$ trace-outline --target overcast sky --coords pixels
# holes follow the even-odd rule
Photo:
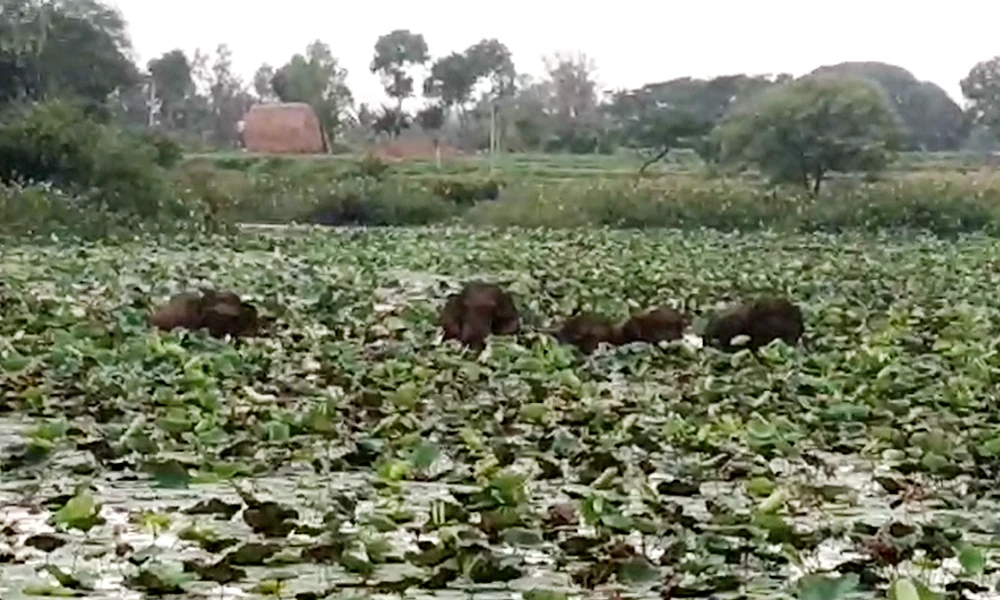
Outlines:
[[[958,0],[920,4],[905,0],[841,0],[835,4],[790,0],[706,0],[701,4],[687,0],[619,0],[589,5],[565,0],[507,0],[478,3],[456,0],[256,0],[113,0],[127,19],[140,63],[177,46],[189,52],[199,47],[213,53],[218,43],[228,43],[234,54],[235,68],[248,81],[261,62],[279,65],[316,38],[324,40],[349,73],[349,83],[358,101],[378,102],[384,99],[378,78],[367,71],[376,38],[392,29],[405,28],[425,34],[433,58],[461,49],[485,37],[496,37],[511,49],[519,72],[544,74],[542,57],[557,51],[583,51],[597,62],[599,84],[604,88],[632,87],[686,75],[704,77],[736,73],[805,73],[822,64],[863,60],[890,62],[938,84],[961,103],[959,81],[976,62],[1000,54],[1000,3],[995,0]]]

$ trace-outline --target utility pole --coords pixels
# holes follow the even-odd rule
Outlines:
[[[496,128],[497,106],[495,98],[491,104],[490,140],[490,176],[494,175],[495,171],[495,156],[498,144],[497,141]]]
[[[148,85],[148,96],[146,104],[147,104],[147,124],[149,128],[153,128],[155,125],[155,115],[159,108],[156,96],[156,86],[155,79],[151,76],[147,77]]]

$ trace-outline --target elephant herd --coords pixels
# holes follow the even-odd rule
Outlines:
[[[603,315],[588,311],[575,313],[550,332],[559,342],[572,345],[585,354],[590,354],[602,344],[621,345],[640,342],[654,344],[681,339],[693,318],[668,306],[632,313],[624,322],[617,323]],[[803,314],[799,307],[784,297],[762,297],[752,301],[738,304],[710,316],[702,336],[707,343],[725,351],[737,348],[740,337],[745,339],[745,347],[755,350],[779,338],[789,345],[797,345],[804,331]],[[458,292],[448,296],[440,313],[439,323],[445,340],[455,340],[472,349],[481,349],[490,335],[506,336],[518,333],[522,327],[520,314],[510,294],[495,283],[475,281],[468,283]],[[260,333],[270,320],[259,315],[255,307],[232,292],[207,289],[200,293],[186,292],[175,295],[151,314],[150,323],[161,330],[175,329],[206,330],[215,337],[241,337]]]
[[[692,317],[669,307],[659,307],[634,313],[621,323],[616,323],[604,315],[588,311],[574,313],[552,332],[558,341],[575,346],[584,354],[590,354],[602,344],[622,345],[640,342],[655,344],[681,339],[692,321]],[[779,338],[789,345],[797,345],[804,331],[804,321],[800,308],[786,298],[762,297],[750,302],[739,304],[713,315],[706,326],[703,337],[710,343],[724,350],[734,349],[737,337],[746,336],[746,347],[755,350]],[[461,291],[448,297],[439,320],[446,339],[454,339],[474,349],[482,348],[488,335],[512,335],[520,330],[520,319],[516,306],[508,293],[495,284],[477,281],[468,283]]]

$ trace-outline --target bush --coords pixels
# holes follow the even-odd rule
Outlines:
[[[0,183],[5,184],[3,199],[9,219],[2,224],[7,230],[17,230],[23,222],[44,223],[48,211],[59,215],[76,214],[81,224],[89,223],[92,217],[99,216],[109,223],[185,219],[196,217],[201,207],[186,202],[173,193],[166,171],[159,164],[173,161],[175,149],[164,141],[152,141],[148,137],[131,135],[117,128],[90,120],[78,106],[62,100],[35,105],[12,108],[0,116]],[[16,205],[18,198],[27,202],[23,211]],[[27,214],[32,210],[41,210],[44,214]],[[44,202],[36,194],[47,194]],[[75,221],[69,217],[67,226]]]
[[[311,222],[330,225],[425,225],[449,219],[456,214],[455,207],[419,187],[400,180],[380,181],[371,177],[339,181],[327,189],[310,217]]]
[[[378,156],[372,153],[367,153],[357,162],[355,175],[362,177],[370,177],[376,179],[382,179],[387,173],[390,167],[387,163]]]
[[[431,186],[431,190],[437,195],[458,205],[466,206],[474,204],[479,201],[490,200],[496,200],[500,192],[500,183],[494,179],[490,179],[478,181],[454,179],[438,179]]]
[[[899,120],[879,87],[864,80],[829,76],[807,76],[788,84],[770,87],[726,116],[711,136],[711,143],[719,148],[722,162],[755,166],[775,182],[800,184],[816,194],[824,181],[833,172],[881,173],[895,157],[901,133]]]
[[[265,223],[307,222],[330,225],[419,225],[435,223],[450,219],[459,213],[454,204],[436,196],[419,184],[396,178],[381,180],[370,177],[307,179],[263,173],[252,175],[230,172],[231,177],[223,179],[216,175],[211,184],[204,184],[226,205],[224,220]]]
[[[945,234],[975,231],[1000,232],[1000,181],[966,178],[954,180],[904,180],[870,183],[854,183],[840,190],[815,197],[798,187],[767,188],[736,179],[703,181],[692,178],[678,178],[667,181],[603,181],[597,184],[582,186],[574,182],[507,190],[503,202],[477,205],[466,214],[467,221],[484,225],[565,227],[595,225],[626,228],[667,227],[684,229],[705,228],[732,230],[774,229],[812,231],[919,229]]]
[[[153,132],[145,131],[140,135],[140,139],[153,147],[156,151],[155,160],[156,164],[166,169],[171,169],[177,166],[183,160],[184,154],[181,145],[165,134],[158,132]]]
[[[666,227],[684,229],[712,228],[726,231],[768,229],[814,231],[921,229],[943,234],[971,231],[1000,232],[1000,177],[975,173],[962,176],[937,172],[866,182],[851,178],[837,179],[817,197],[798,186],[769,187],[749,178],[707,178],[701,175],[676,175],[652,179],[589,177],[542,181],[535,179],[504,186],[502,202],[480,202],[483,197],[494,197],[500,186],[497,181],[471,175],[425,178],[421,172],[408,177],[398,173],[384,179],[350,176],[354,162],[346,161],[265,160],[245,171],[212,168],[217,161],[206,159],[186,163],[178,178],[187,194],[213,208],[219,220],[272,223],[307,222],[341,225],[418,225],[442,222],[457,218],[479,225],[568,227],[593,226],[624,228]]]

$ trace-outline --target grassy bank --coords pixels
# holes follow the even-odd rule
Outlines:
[[[817,198],[796,187],[772,187],[751,174],[721,176],[690,160],[655,166],[646,177],[637,176],[638,159],[632,155],[586,157],[525,155],[500,157],[491,172],[487,158],[476,157],[446,161],[440,169],[426,161],[387,163],[368,157],[268,157],[232,154],[191,157],[166,169],[137,158],[124,172],[111,160],[98,162],[101,186],[77,185],[75,189],[55,189],[50,186],[27,185],[0,187],[0,232],[11,234],[63,232],[98,237],[123,232],[215,229],[239,222],[390,226],[457,224],[484,226],[656,228],[829,232],[921,229],[940,234],[967,232],[997,233],[1000,220],[1000,179],[989,169],[967,169],[961,161],[969,157],[910,157],[875,182],[848,177],[832,177]],[[132,171],[145,173],[133,182]]]
[[[367,161],[321,161],[317,160],[231,158],[244,162],[223,168],[208,161],[191,162],[182,173],[201,173],[209,192],[219,197],[228,219],[245,222],[401,225],[460,223],[488,226],[558,227],[603,226],[624,228],[657,227],[689,229],[819,231],[922,229],[943,234],[977,231],[996,233],[1000,219],[1000,180],[990,171],[917,171],[889,174],[874,183],[847,178],[833,178],[817,198],[794,187],[773,188],[752,177],[718,177],[695,171],[640,178],[627,170],[600,177],[583,176],[557,179],[500,171],[493,175],[457,171],[411,173],[414,164],[392,165]],[[495,199],[485,199],[491,185],[500,191]]]

